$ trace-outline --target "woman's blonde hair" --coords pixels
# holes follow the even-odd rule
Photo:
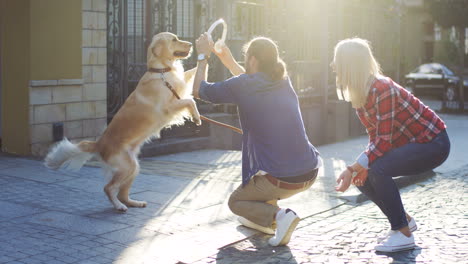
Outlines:
[[[369,42],[367,40],[358,38],[352,38],[340,41],[335,47],[334,54],[334,61],[332,62],[336,75],[337,93],[341,100],[345,100],[352,103],[352,108],[359,108],[365,106],[371,83],[376,76],[381,75],[381,69],[379,64],[373,56]]]

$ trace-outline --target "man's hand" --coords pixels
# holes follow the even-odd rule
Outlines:
[[[224,42],[222,46],[221,44],[221,50],[219,53],[213,46],[212,51],[214,54],[222,60],[223,59],[230,59],[228,58],[233,57],[231,52],[228,46],[227,46]]]
[[[209,57],[213,48],[214,44],[210,37],[209,37],[208,33],[204,32],[196,41],[196,47],[198,54],[204,54]]]
[[[237,76],[241,74],[245,73],[245,69],[240,65],[237,62],[234,58],[230,50],[226,44],[224,43],[221,47],[221,52],[219,52],[214,49],[214,45],[212,46],[212,50],[211,50],[221,61],[229,70],[234,76]]]
[[[346,169],[347,170],[343,171],[337,180],[337,184],[338,184],[335,188],[335,190],[341,192],[345,192],[349,187],[351,183],[352,175],[350,171]]]

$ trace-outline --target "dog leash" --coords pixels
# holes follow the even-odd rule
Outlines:
[[[181,99],[173,87],[165,78],[164,73],[171,71],[170,67],[162,69],[150,68],[147,70],[150,72],[156,73],[160,73],[162,77],[162,79],[165,85],[173,94],[176,98],[180,100]],[[243,134],[242,130],[236,127],[217,121],[206,117],[202,115],[200,115],[200,119],[210,122],[216,125],[231,129],[232,130],[240,134]]]

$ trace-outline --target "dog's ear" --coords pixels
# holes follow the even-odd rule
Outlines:
[[[164,46],[165,41],[160,39],[159,41],[158,39],[152,49],[152,52],[155,57],[160,57]]]
[[[147,58],[148,62],[152,57],[157,57],[161,56],[162,50],[164,45],[164,41],[160,39],[156,39],[155,41],[154,39],[148,48],[147,53]]]

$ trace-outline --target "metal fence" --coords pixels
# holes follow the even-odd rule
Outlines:
[[[324,113],[329,98],[334,98],[334,77],[328,66],[332,58],[334,45],[341,39],[357,36],[370,40],[377,58],[381,64],[386,75],[395,78],[399,77],[400,22],[398,1],[392,0],[373,1],[369,0],[187,0],[108,0],[108,118],[112,118],[129,94],[134,90],[139,79],[146,70],[146,48],[154,34],[165,31],[176,33],[180,38],[192,42],[218,18],[223,17],[228,23],[228,38],[227,42],[236,58],[243,62],[241,51],[242,45],[254,36],[267,36],[278,42],[282,57],[288,65],[288,71],[295,88],[302,101],[308,103],[319,103]],[[215,58],[210,68],[209,77],[211,81],[218,81],[229,77],[229,73]],[[182,128],[163,133],[163,137],[191,136],[200,133],[190,124]],[[233,108],[212,106],[200,102],[200,112],[233,110]],[[196,65],[194,56],[186,64],[186,69]],[[220,31],[215,31],[213,36],[215,40]]]

